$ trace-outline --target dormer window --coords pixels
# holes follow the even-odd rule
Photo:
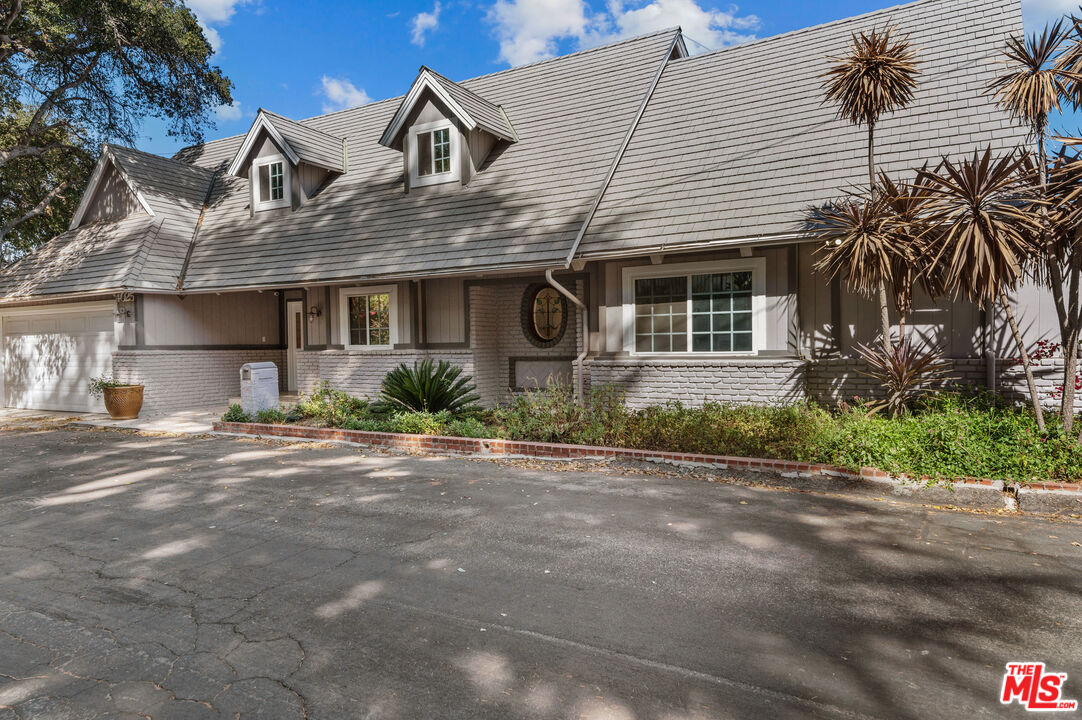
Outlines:
[[[411,186],[420,186],[460,180],[460,164],[458,160],[458,142],[457,133],[451,123],[442,121],[431,123],[419,124],[412,127],[409,132],[410,150],[410,174]]]
[[[290,166],[282,156],[260,157],[253,161],[253,172],[255,184],[255,210],[259,211],[290,206]]]

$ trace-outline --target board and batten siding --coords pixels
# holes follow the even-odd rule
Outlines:
[[[423,283],[426,342],[432,344],[466,343],[467,339],[466,316],[466,297],[463,280],[458,278],[428,280]]]
[[[183,296],[142,295],[139,345],[153,347],[192,346],[196,347],[233,346],[276,346],[281,345],[278,296],[272,292],[243,292],[222,294],[196,294]]]

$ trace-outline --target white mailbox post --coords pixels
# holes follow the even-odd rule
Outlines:
[[[278,409],[279,403],[278,368],[273,362],[261,362],[244,364],[240,370],[241,402],[244,412],[253,416],[262,410]]]

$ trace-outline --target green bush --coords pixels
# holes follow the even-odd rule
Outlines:
[[[309,395],[303,395],[289,415],[303,421],[314,421],[318,424],[330,427],[347,427],[348,422],[362,420],[368,417],[370,409],[368,401],[354,397],[344,392],[335,390],[325,381],[318,384]]]
[[[263,424],[282,424],[286,422],[286,415],[277,409],[266,409],[257,411],[256,416],[256,422]]]
[[[542,389],[529,391],[514,398],[509,406],[494,413],[493,420],[500,430],[499,435],[511,439],[593,445],[609,444],[624,435],[629,414],[622,391],[610,384],[592,387],[584,404],[580,405],[575,402],[574,393],[569,385],[553,382]]]
[[[234,403],[229,406],[227,411],[222,418],[222,422],[241,423],[246,423],[251,421],[250,416],[245,412],[240,404]]]
[[[388,373],[382,381],[378,411],[400,411],[430,413],[446,411],[453,413],[464,411],[479,400],[470,376],[462,376],[462,369],[442,360],[435,367],[429,358],[409,367],[403,363]]]

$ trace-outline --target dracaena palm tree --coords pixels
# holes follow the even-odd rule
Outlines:
[[[1005,70],[987,88],[999,106],[1028,128],[1034,141],[1037,159],[1036,182],[1039,203],[1038,212],[1042,222],[1040,240],[1044,256],[1037,273],[1044,278],[1051,292],[1058,317],[1064,361],[1064,393],[1061,399],[1061,414],[1065,429],[1072,429],[1074,415],[1074,371],[1078,350],[1079,318],[1071,313],[1071,306],[1077,305],[1077,292],[1071,293],[1071,287],[1078,284],[1066,276],[1074,273],[1064,266],[1065,256],[1058,254],[1050,214],[1043,200],[1048,192],[1049,166],[1047,145],[1050,114],[1060,109],[1063,103],[1079,98],[1082,91],[1082,23],[1073,19],[1069,24],[1061,20],[1037,33],[1009,38],[1004,49]]]
[[[918,73],[916,56],[907,38],[894,38],[895,28],[887,27],[853,34],[845,56],[830,59],[832,64],[825,76],[823,86],[827,100],[836,104],[839,117],[859,126],[867,126],[868,192],[874,194],[876,182],[875,151],[875,130],[878,122],[885,115],[903,108],[912,101],[917,84],[916,77]],[[875,291],[878,296],[883,348],[888,354],[891,347],[889,311],[886,285],[890,275],[883,275]]]
[[[816,250],[815,272],[824,274],[830,279],[841,278],[849,292],[869,297],[880,291],[891,278],[895,267],[914,261],[909,245],[897,242],[891,226],[892,214],[886,199],[878,193],[868,194],[854,194],[835,202],[809,210],[805,219],[806,229],[821,243]]]
[[[899,313],[900,339],[905,335],[904,328],[906,316],[912,311],[913,294],[917,287],[922,287],[928,295],[934,297],[942,294],[942,289],[934,285],[935,277],[921,271],[920,259],[926,256],[925,249],[929,241],[926,218],[929,199],[929,174],[926,166],[918,171],[914,180],[905,182],[898,182],[884,172],[879,172],[877,194],[884,202],[888,215],[887,228],[894,239],[895,246],[900,250],[894,253],[890,276],[894,302]]]
[[[995,157],[990,148],[956,164],[946,157],[937,170],[928,174],[928,215],[930,242],[926,247],[925,270],[935,285],[954,295],[962,295],[984,308],[1001,303],[1022,360],[1030,396],[1040,431],[1045,433],[1045,424],[1028,353],[1007,293],[1016,288],[1026,275],[1027,268],[1042,252],[1040,237],[1042,225],[1040,214],[1034,211],[1032,183],[1027,180],[1033,166],[1025,155],[1013,152]]]

